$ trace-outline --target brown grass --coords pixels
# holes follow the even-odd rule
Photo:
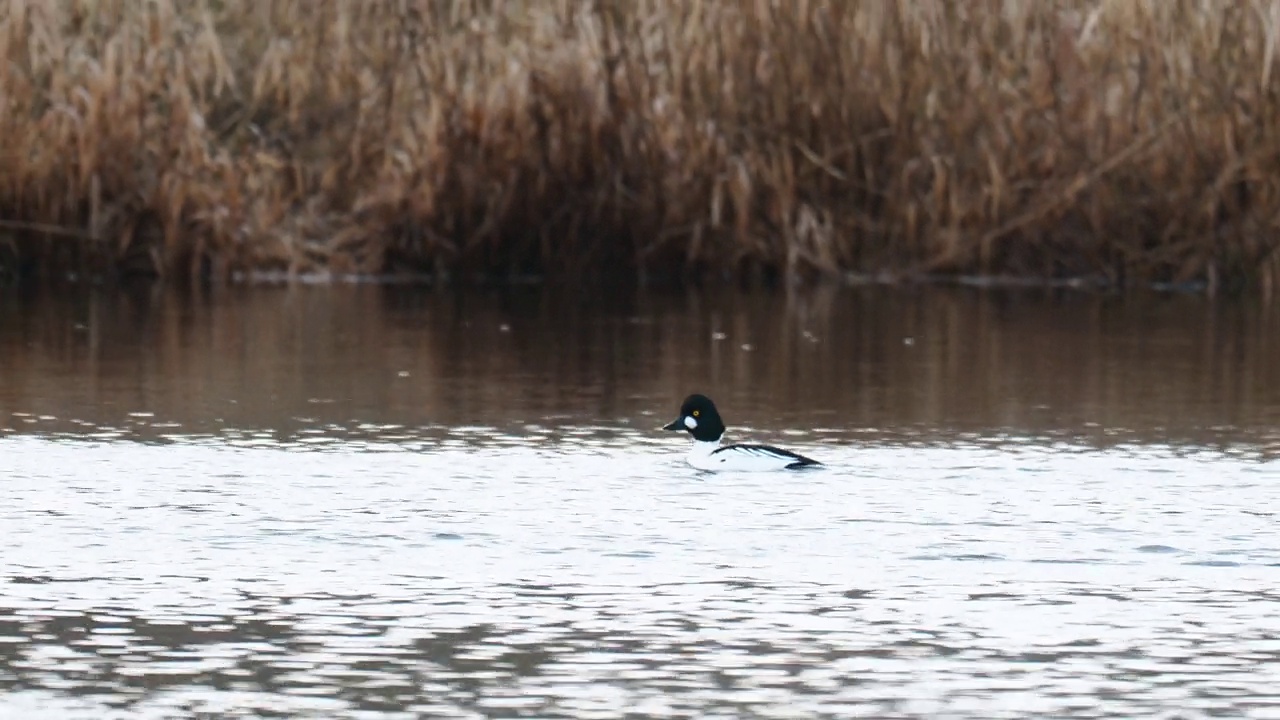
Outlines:
[[[141,270],[182,277],[256,270],[361,272],[542,273],[609,278],[723,268],[777,273],[996,274],[1274,286],[1280,274],[1280,78],[1280,4],[1272,0],[979,0],[975,3],[818,0],[546,0],[542,2],[391,0],[4,0],[0,19],[0,266],[41,272]]]

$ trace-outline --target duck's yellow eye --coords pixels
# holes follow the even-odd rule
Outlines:
[[[692,416],[696,418],[700,415],[700,411],[699,410],[695,410],[691,412]]]

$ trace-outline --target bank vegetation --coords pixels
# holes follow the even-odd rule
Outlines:
[[[94,273],[218,279],[254,273],[426,273],[456,277],[531,275],[600,279],[716,275],[916,277],[970,275],[1270,289],[1280,278],[1280,82],[1277,64],[1280,4],[1272,0],[979,0],[972,2],[801,0],[368,0],[6,0],[0,14],[0,274],[41,276]]]

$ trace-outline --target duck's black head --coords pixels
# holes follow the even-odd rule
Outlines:
[[[664,430],[675,431],[687,431],[698,441],[714,442],[719,440],[725,432],[725,427],[713,402],[706,396],[694,393],[686,398],[681,407],[679,417],[671,423],[663,427]]]

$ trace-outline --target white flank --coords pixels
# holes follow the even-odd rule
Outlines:
[[[718,453],[714,452],[720,447],[719,441],[694,441],[692,449],[687,457],[687,462],[696,469],[708,471],[771,471],[785,469],[797,460],[793,457],[779,455],[760,448],[732,448]]]

